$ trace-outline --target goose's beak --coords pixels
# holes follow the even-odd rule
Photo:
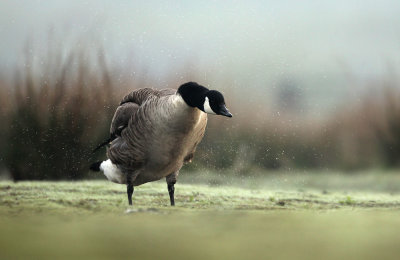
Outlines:
[[[224,104],[223,106],[221,106],[219,113],[221,115],[228,117],[232,117],[232,115],[228,110]]]

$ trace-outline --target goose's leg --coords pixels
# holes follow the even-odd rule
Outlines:
[[[175,192],[174,186],[176,182],[178,174],[178,171],[167,176],[166,179],[170,200],[171,206],[175,206],[174,195],[174,190]]]
[[[127,190],[128,198],[129,205],[132,205],[132,196],[134,189],[133,185],[132,184],[128,184],[127,186]]]
[[[168,189],[170,200],[171,206],[175,206],[174,197],[174,184],[172,183],[170,184],[168,184]]]

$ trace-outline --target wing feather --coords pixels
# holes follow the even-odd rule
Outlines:
[[[122,100],[114,115],[110,129],[111,134],[116,133],[121,129],[120,136],[113,141],[110,146],[107,153],[108,156],[114,164],[120,165],[122,169],[128,169],[133,170],[138,168],[145,163],[147,150],[146,142],[152,134],[151,120],[148,120],[148,115],[151,114],[149,110],[157,108],[153,106],[146,106],[146,108],[140,109],[142,105],[151,100],[156,100],[161,97],[175,94],[177,90],[171,89],[156,90],[156,89],[145,88],[141,89],[135,90],[125,96]],[[155,104],[156,102],[150,102]]]

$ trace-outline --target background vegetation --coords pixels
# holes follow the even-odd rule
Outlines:
[[[79,179],[88,177],[87,165],[99,158],[104,158],[104,149],[92,156],[91,151],[94,147],[108,136],[109,123],[120,98],[126,93],[137,88],[159,86],[144,74],[132,81],[122,83],[114,69],[107,65],[104,52],[100,49],[91,52],[74,49],[68,52],[62,52],[57,48],[49,48],[48,53],[43,56],[40,65],[34,62],[31,48],[27,47],[24,65],[15,71],[15,79],[12,86],[7,86],[4,82],[0,89],[1,111],[0,141],[1,147],[1,164],[11,175],[14,180],[31,179]],[[330,114],[321,118],[302,117],[297,108],[288,106],[295,103],[296,97],[289,89],[280,93],[279,100],[283,105],[279,111],[255,110],[251,102],[246,103],[248,107],[238,106],[243,102],[225,88],[221,90],[226,93],[228,106],[235,116],[231,120],[210,118],[206,136],[200,146],[193,164],[186,169],[191,170],[205,169],[222,170],[238,175],[251,175],[256,169],[335,169],[354,170],[375,167],[393,168],[399,166],[400,160],[400,94],[396,78],[389,77],[380,81],[371,83],[372,87],[354,103],[345,103]],[[184,82],[172,77],[168,81],[168,86],[177,87]],[[194,79],[196,73],[189,72]]]

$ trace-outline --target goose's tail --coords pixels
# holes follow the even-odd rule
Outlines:
[[[97,161],[99,162],[92,163],[90,166],[90,170],[98,172],[100,171],[100,167],[103,162],[104,161]]]
[[[121,184],[126,184],[126,175],[122,173],[118,166],[112,163],[110,159],[109,159],[105,161],[99,161],[91,164],[90,169],[90,170],[98,172],[103,172],[107,179],[110,181]]]

